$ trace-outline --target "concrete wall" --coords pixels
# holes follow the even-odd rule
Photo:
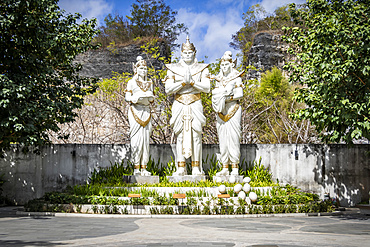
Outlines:
[[[282,183],[287,183],[297,186],[303,190],[317,193],[322,196],[327,193],[338,198],[343,206],[352,206],[361,201],[369,200],[370,182],[370,145],[355,145],[351,147],[344,145],[318,145],[302,144],[298,145],[282,144],[273,145],[257,144],[241,145],[241,161],[248,162],[261,159],[263,164],[270,168],[274,179]],[[129,159],[129,145],[64,144],[44,147],[39,155],[31,153],[25,154],[16,149],[6,153],[4,159],[0,159],[0,174],[4,174],[6,182],[3,186],[3,194],[18,204],[23,204],[31,199],[40,197],[46,192],[63,189],[68,185],[85,184],[92,171],[96,168],[110,166],[111,162],[118,162]],[[160,159],[161,164],[167,164],[173,154],[170,145],[164,144],[160,145],[152,145],[150,150],[152,158],[156,162]],[[219,152],[218,145],[203,145],[203,158],[209,158]]]

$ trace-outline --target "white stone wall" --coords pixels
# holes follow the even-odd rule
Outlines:
[[[269,168],[273,175],[273,178],[283,184],[288,183],[298,187],[305,191],[317,193],[323,197],[324,193],[329,193],[331,197],[337,197],[343,206],[353,206],[358,202],[369,200],[370,180],[370,145],[365,144],[349,147],[345,145],[332,145],[302,144],[295,145],[285,144],[252,144],[248,145],[241,145],[241,160],[248,162],[262,158],[262,164]],[[25,154],[15,149],[6,153],[4,159],[0,159],[0,174],[4,174],[6,182],[3,186],[3,194],[18,204],[23,204],[31,199],[40,197],[46,192],[63,189],[68,185],[85,184],[93,170],[100,167],[108,167],[112,163],[130,159],[129,145],[68,144],[45,146],[39,155],[31,153]],[[152,159],[156,162],[160,159],[161,164],[167,164],[173,155],[170,145],[162,144],[158,145],[151,145],[150,150]],[[203,145],[203,158],[205,159],[208,153],[208,159],[218,152],[218,145]],[[296,151],[298,155],[296,160]]]

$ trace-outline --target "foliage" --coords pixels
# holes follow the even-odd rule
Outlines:
[[[294,83],[298,82],[304,86],[296,91],[295,97],[298,101],[306,104],[307,108],[299,110],[294,116],[299,119],[309,119],[315,126],[323,141],[328,143],[344,141],[351,144],[354,139],[359,139],[363,137],[370,139],[370,54],[369,50],[370,36],[370,28],[369,23],[370,11],[368,1],[358,0],[309,0],[305,9],[299,9],[292,3],[291,8],[291,15],[296,23],[305,27],[303,28],[287,28],[285,40],[292,44],[291,52],[297,55],[297,61],[292,62],[289,67],[292,74],[290,81]]]
[[[95,29],[95,20],[84,20],[78,25],[79,14],[67,15],[58,7],[57,0],[43,0],[25,1],[5,0],[0,3],[0,42],[1,46],[0,55],[1,59],[0,66],[0,149],[9,148],[12,143],[22,144],[26,147],[33,145],[38,146],[48,142],[47,130],[59,131],[58,124],[73,121],[76,115],[73,110],[82,106],[83,96],[95,91],[95,79],[80,77],[77,73],[82,66],[73,63],[74,58],[79,54],[97,47],[91,44],[91,40],[98,33]]]
[[[262,74],[260,83],[258,83],[252,87],[256,101],[256,103],[253,110],[259,112],[253,131],[259,143],[299,143],[316,142],[316,133],[311,125],[309,121],[300,121],[291,117],[290,115],[300,109],[304,108],[304,105],[296,102],[293,98],[293,92],[296,87],[295,85],[291,85],[283,74],[282,71],[275,67],[273,67],[271,71],[267,71]]]
[[[109,14],[104,18],[104,26],[99,27],[100,33],[95,37],[94,42],[99,43],[104,47],[108,47],[109,46],[114,47],[125,42],[128,42],[134,39],[132,28],[128,20],[122,16],[118,14],[115,15]]]
[[[208,155],[203,161],[203,164],[211,169],[205,171],[209,178],[209,180],[197,182],[184,181],[182,182],[171,182],[165,177],[172,175],[176,168],[172,159],[167,165],[163,165],[159,159],[156,163],[150,156],[147,166],[147,170],[151,172],[154,175],[158,175],[160,178],[160,182],[156,184],[128,184],[124,183],[123,176],[132,175],[134,167],[132,163],[123,161],[119,163],[118,162],[112,163],[111,161],[111,166],[105,168],[95,169],[91,174],[89,180],[89,185],[74,188],[87,188],[90,192],[102,195],[102,192],[96,192],[97,188],[104,187],[118,187],[122,186],[129,187],[138,187],[136,186],[145,187],[210,187],[217,186],[224,184],[228,187],[233,187],[235,184],[227,183],[213,182],[213,177],[216,172],[220,170],[220,166],[215,155],[208,159]],[[274,186],[277,184],[272,181],[272,174],[263,166],[261,158],[257,161],[249,162],[242,161],[239,166],[241,175],[247,176],[251,178],[251,185],[257,187],[270,186]],[[77,194],[86,193],[85,189],[82,189],[82,192]]]
[[[294,24],[291,20],[290,14],[288,10],[288,5],[285,5],[276,9],[273,14],[267,13],[263,6],[259,4],[251,5],[248,10],[243,14],[244,25],[236,34],[232,35],[232,42],[230,42],[230,46],[234,48],[242,51],[244,55],[243,59],[247,59],[246,55],[250,49],[252,45],[254,37],[258,32],[262,31],[281,30],[283,26],[291,26]],[[242,62],[246,65],[246,60]]]
[[[150,214],[201,214],[205,215],[216,214],[260,214],[283,213],[294,213],[299,212],[303,213],[324,212],[329,212],[333,211],[333,204],[331,200],[319,201],[318,195],[302,192],[298,189],[289,185],[283,186],[277,186],[271,189],[269,194],[264,196],[259,193],[259,198],[256,204],[248,205],[246,201],[239,198],[237,202],[230,198],[227,200],[221,198],[211,197],[203,190],[195,190],[186,192],[186,202],[179,205],[179,199],[174,199],[171,193],[167,195],[160,195],[154,190],[142,188],[135,190],[131,190],[125,187],[117,188],[107,187],[92,185],[69,187],[63,192],[53,192],[47,193],[41,198],[29,201],[25,206],[26,211],[67,212],[77,212],[81,213],[82,204],[92,204],[91,210],[95,213],[115,214],[119,213],[128,214],[127,205],[151,205]],[[141,198],[127,198],[129,193],[141,194]],[[233,193],[230,189],[229,193]],[[206,197],[206,201],[202,200]]]
[[[133,27],[134,32],[137,37],[150,36],[162,38],[166,40],[168,44],[173,44],[176,40],[179,34],[186,31],[187,29],[183,23],[176,24],[176,19],[177,11],[173,11],[170,6],[166,5],[163,0],[136,0],[136,3],[132,4],[131,16],[128,17]]]
[[[215,176],[217,172],[221,171],[222,167],[220,163],[215,154],[213,154],[211,158],[208,161],[209,156],[207,153],[206,159],[201,161],[204,164],[208,164],[210,168],[207,170],[205,170],[205,175],[206,173],[209,177],[209,180],[212,181],[213,181],[213,177]]]
[[[272,101],[276,99],[277,98],[283,98],[285,101],[290,99],[292,96],[290,89],[290,84],[289,86],[288,81],[277,67],[273,67],[270,71],[266,71],[266,72],[262,74],[260,83],[256,93],[257,98],[265,98],[270,101]]]
[[[134,170],[134,166],[129,160],[126,165],[123,159],[121,163],[115,162],[114,165],[111,161],[111,166],[104,168],[98,169],[94,168],[94,170],[90,176],[89,181],[92,184],[102,184],[106,183],[113,184],[118,183],[122,181],[124,176],[132,175]]]
[[[164,40],[169,47],[176,46],[175,42],[179,34],[187,31],[187,27],[185,27],[184,23],[176,23],[176,19],[177,11],[173,11],[170,6],[166,4],[163,0],[137,0],[131,5],[130,16],[126,16],[126,18],[118,14],[114,15],[110,14],[106,16],[104,20],[105,24],[104,26],[100,27],[101,33],[96,37],[95,42],[100,43],[105,47],[119,45],[128,42],[132,42],[139,37],[151,37]]]
[[[272,180],[272,175],[267,168],[265,168],[263,164],[261,162],[262,159],[260,158],[258,162],[254,161],[254,165],[252,169],[247,171],[247,176],[251,178],[251,183],[250,181],[251,186],[256,187],[260,187],[269,186],[274,183]]]
[[[259,197],[257,204],[264,205],[293,204],[305,204],[318,201],[319,199],[318,195],[310,193],[306,193],[302,192],[297,188],[293,187],[289,185],[284,186],[277,186],[273,188],[271,190],[269,195],[267,195]]]

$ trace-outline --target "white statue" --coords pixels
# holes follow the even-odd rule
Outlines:
[[[223,167],[221,171],[216,174],[216,176],[222,176],[229,175],[228,167],[231,165],[232,169],[231,175],[236,176],[238,175],[238,166],[240,158],[241,123],[241,108],[237,101],[243,97],[243,86],[241,77],[244,72],[240,72],[235,69],[236,60],[233,61],[231,52],[227,50],[221,58],[220,73],[215,77],[216,83],[215,88],[212,92],[212,106],[217,114],[217,121],[216,125],[218,134],[220,150],[220,160]]]
[[[203,113],[203,109],[200,92],[209,93],[210,89],[210,81],[209,77],[208,64],[199,63],[195,57],[196,50],[193,44],[189,42],[188,36],[185,44],[184,42],[181,48],[181,59],[178,63],[165,65],[168,69],[165,81],[165,90],[167,94],[175,94],[175,100],[172,107],[172,115],[170,123],[177,138],[176,147],[177,170],[174,175],[181,176],[186,175],[186,171],[185,162],[187,158],[191,157],[192,163],[192,175],[200,175],[204,174],[201,163],[202,159],[202,127],[206,124],[206,119]]]
[[[151,176],[150,172],[146,170],[146,166],[149,160],[149,139],[152,128],[151,122],[150,105],[154,100],[153,89],[153,82],[147,78],[147,68],[146,61],[140,56],[138,55],[136,64],[133,64],[134,75],[132,79],[128,81],[127,87],[125,95],[125,100],[130,103],[130,108],[128,114],[128,116],[130,127],[131,160],[134,165],[134,175]],[[141,173],[140,170],[140,165],[141,167]]]

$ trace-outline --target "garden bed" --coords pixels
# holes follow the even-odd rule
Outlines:
[[[212,177],[220,168],[219,164],[212,157],[211,162],[211,169],[207,171],[210,180],[195,182],[186,181],[177,183],[168,181],[167,176],[171,176],[175,165],[160,166],[152,161],[147,164],[153,174],[159,174],[161,182],[156,184],[131,184],[123,183],[122,176],[129,175],[133,171],[133,167],[117,163],[106,169],[94,170],[88,184],[70,187],[62,192],[55,192],[47,193],[41,198],[29,201],[25,206],[25,211],[32,212],[67,212],[95,214],[135,214],[146,215],[169,214],[200,215],[270,214],[293,213],[307,213],[332,212],[334,207],[331,200],[321,201],[317,195],[301,191],[297,188],[288,185],[282,186],[272,180],[272,176],[266,168],[261,164],[261,160],[248,165],[241,164],[239,174],[244,176],[248,175],[242,184],[226,182],[213,182]],[[182,194],[183,199],[174,198],[174,194]]]

